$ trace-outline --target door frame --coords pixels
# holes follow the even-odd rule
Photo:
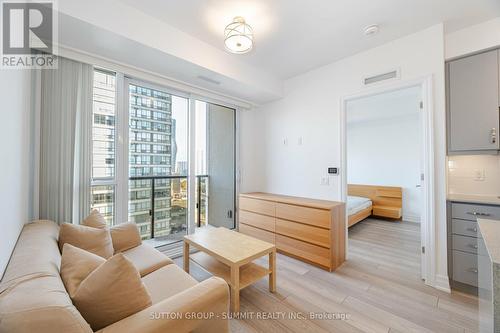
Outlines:
[[[421,88],[422,98],[422,109],[423,115],[421,118],[422,136],[421,141],[423,145],[422,149],[423,153],[422,157],[424,178],[422,181],[422,202],[423,210],[421,216],[421,244],[422,248],[421,257],[421,277],[427,285],[436,287],[436,226],[435,213],[436,207],[434,198],[435,194],[434,159],[434,122],[433,89],[433,77],[430,75],[419,79],[399,81],[384,84],[380,84],[351,95],[344,96],[340,102],[340,127],[341,161],[341,179],[339,192],[343,202],[347,202],[347,136],[346,115],[348,102],[353,100],[403,89],[417,86]],[[348,228],[346,228],[346,257],[348,257]],[[347,224],[348,216],[346,212],[346,226]]]

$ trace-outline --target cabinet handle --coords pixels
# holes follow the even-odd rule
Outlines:
[[[471,244],[470,246],[475,249],[478,249],[478,245],[474,244]]]
[[[489,216],[492,214],[488,213],[477,212],[473,211],[475,212],[467,212],[467,214],[475,216]]]
[[[467,228],[467,231],[471,231],[476,232],[479,230],[475,227],[473,228]]]
[[[490,132],[490,137],[491,143],[494,143],[492,144],[496,143],[496,128],[492,128]]]
[[[471,272],[477,274],[478,273],[478,269],[476,268],[470,268],[466,271]]]

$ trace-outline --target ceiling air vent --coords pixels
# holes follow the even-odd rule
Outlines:
[[[220,85],[222,83],[218,81],[210,78],[206,76],[200,75],[198,75],[197,78],[203,80],[212,84]]]
[[[389,72],[369,77],[365,77],[363,81],[365,85],[367,85],[386,80],[399,78],[399,70],[394,70]]]

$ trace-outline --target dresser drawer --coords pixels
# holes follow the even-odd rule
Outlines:
[[[475,204],[455,203],[451,203],[451,212],[452,218],[467,220],[475,221],[479,218],[500,219],[500,206],[480,205]]]
[[[480,238],[471,237],[459,235],[452,235],[452,249],[479,255],[487,256],[488,254],[483,240]]]
[[[461,220],[457,219],[452,219],[451,227],[452,229],[452,234],[467,236],[476,237],[481,237],[481,236],[477,222]]]
[[[331,267],[330,256],[330,250],[314,245],[297,240],[284,236],[276,234],[276,247],[277,249],[306,260],[310,262],[316,263],[325,267]]]
[[[242,210],[240,210],[239,217],[239,222],[256,227],[262,229],[273,232],[275,231],[275,218],[270,216],[264,215]]]
[[[276,204],[274,202],[242,197],[240,197],[239,202],[239,209],[253,212],[270,216],[275,216],[275,208]]]
[[[331,212],[328,210],[323,210],[314,208],[277,203],[276,208],[276,217],[287,220],[295,221],[319,227],[326,228],[330,228],[331,220]]]
[[[270,243],[275,244],[275,234],[264,230],[240,223],[239,228],[239,232],[240,232],[246,235],[259,239]]]
[[[327,248],[330,248],[330,230],[316,227],[308,225],[280,219],[276,219],[276,233],[287,236],[320,246]]]

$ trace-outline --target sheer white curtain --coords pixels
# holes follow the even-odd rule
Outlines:
[[[40,151],[39,215],[41,219],[50,219],[59,223],[66,222],[78,223],[88,214],[90,206],[91,153],[93,66],[63,58],[59,58],[58,69],[50,70],[42,70],[41,81]]]

